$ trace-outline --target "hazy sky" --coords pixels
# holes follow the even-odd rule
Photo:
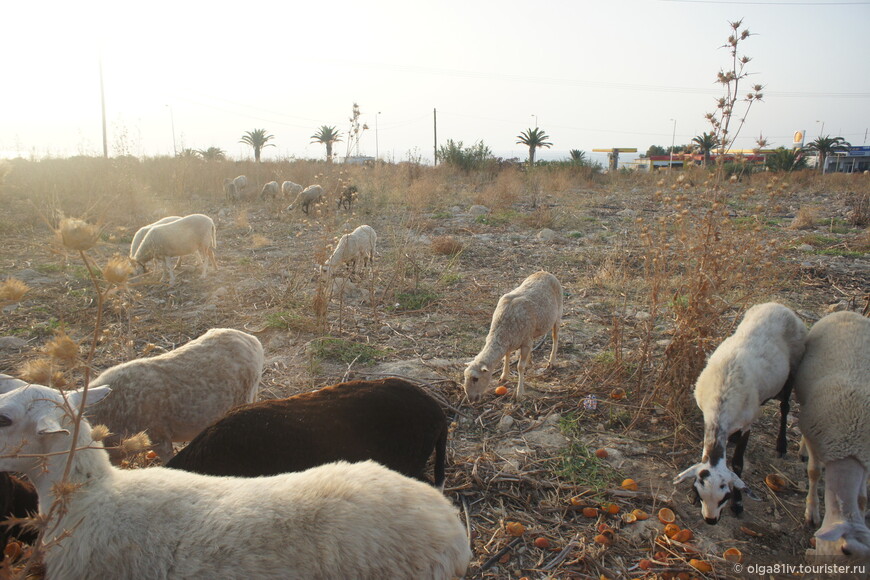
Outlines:
[[[438,140],[484,141],[498,156],[526,158],[527,150],[515,143],[519,132],[537,124],[549,134],[553,149],[541,151],[544,158],[565,158],[568,150],[634,146],[643,152],[650,144],[670,145],[675,121],[677,145],[711,128],[703,118],[721,92],[715,81],[717,71],[728,64],[728,21],[742,19],[753,34],[741,47],[750,58],[751,82],[764,84],[765,101],[754,106],[735,146],[749,148],[761,132],[775,145],[791,145],[794,130],[805,129],[811,139],[823,132],[842,136],[855,145],[870,144],[870,1],[588,0],[533,2],[512,0],[321,2],[79,1],[5,2],[0,49],[4,57],[0,113],[0,155],[32,157],[102,154],[98,60],[102,58],[110,154],[160,155],[173,153],[173,122],[177,149],[219,147],[235,158],[250,157],[250,148],[238,142],[245,131],[263,127],[276,136],[263,159],[324,156],[324,146],[309,143],[319,125],[334,125],[346,135],[353,102],[358,102],[369,128],[361,138],[360,153],[370,155],[378,154],[398,161],[415,152],[431,162],[433,146],[433,109],[437,109]],[[335,150],[344,156],[347,143],[338,143]]]

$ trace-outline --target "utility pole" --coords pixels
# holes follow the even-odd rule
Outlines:
[[[434,135],[434,164],[436,167],[438,162],[437,129],[437,109],[433,108],[433,113]]]
[[[100,57],[99,64],[100,88],[101,100],[102,122],[102,130],[103,148],[104,158],[108,158],[107,136],[106,123],[106,113],[105,106],[104,87],[103,78],[102,61]]]

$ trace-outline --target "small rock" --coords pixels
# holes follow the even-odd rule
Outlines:
[[[652,317],[649,313],[642,311],[637,311],[639,312],[635,313],[634,318],[639,321],[644,321],[648,320]]]
[[[795,249],[806,252],[811,252],[815,250],[815,249],[812,245],[808,244],[802,244]]]
[[[556,237],[556,233],[552,230],[548,228],[544,228],[536,234],[536,238],[543,241],[552,241]]]
[[[498,424],[498,430],[501,432],[506,432],[514,425],[515,421],[510,415],[506,415],[501,418]]]
[[[618,215],[622,217],[634,217],[637,215],[637,211],[629,208],[627,208],[617,212],[617,216]]]
[[[485,206],[481,205],[474,205],[470,207],[468,212],[470,215],[475,217],[491,213],[491,210]]]
[[[843,311],[848,309],[848,301],[840,301],[830,305],[825,309],[826,313],[831,313],[836,312]]]
[[[0,352],[19,351],[26,347],[27,343],[25,340],[14,336],[5,336],[0,338]]]

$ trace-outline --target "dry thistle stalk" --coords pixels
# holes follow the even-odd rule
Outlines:
[[[73,340],[62,330],[56,332],[56,336],[43,347],[43,352],[47,355],[54,361],[58,362],[62,366],[72,367],[79,361],[79,345]]]
[[[66,385],[66,381],[62,372],[57,370],[53,360],[49,358],[40,358],[27,361],[18,369],[18,376],[23,380],[29,383],[57,387],[61,387]]]
[[[99,238],[100,228],[77,218],[64,218],[61,222],[57,232],[64,246],[70,249],[81,251],[85,251],[93,247]]]
[[[126,284],[133,271],[132,265],[127,257],[116,255],[109,259],[102,271],[103,278],[109,283],[120,286]]]
[[[121,441],[117,449],[126,456],[145,451],[151,447],[152,443],[147,433],[143,431],[135,434]]]
[[[20,301],[23,296],[30,290],[30,287],[24,282],[16,278],[8,278],[1,283],[0,284],[0,302],[11,302]]]

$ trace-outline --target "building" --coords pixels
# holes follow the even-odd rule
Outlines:
[[[699,166],[703,164],[704,158],[703,154],[681,153],[676,153],[672,155],[667,155],[640,157],[625,165],[630,169],[646,171],[661,169],[681,169],[685,166],[694,165]],[[759,154],[740,150],[733,153],[729,153],[724,156],[724,161],[728,163],[737,161],[756,166],[763,166],[765,162],[764,150]],[[717,155],[711,154],[709,158],[709,165],[714,166],[717,161]]]
[[[870,171],[870,146],[850,146],[847,151],[840,153],[832,153],[826,156],[824,172],[829,173],[841,172],[844,173],[862,173],[866,171]]]

